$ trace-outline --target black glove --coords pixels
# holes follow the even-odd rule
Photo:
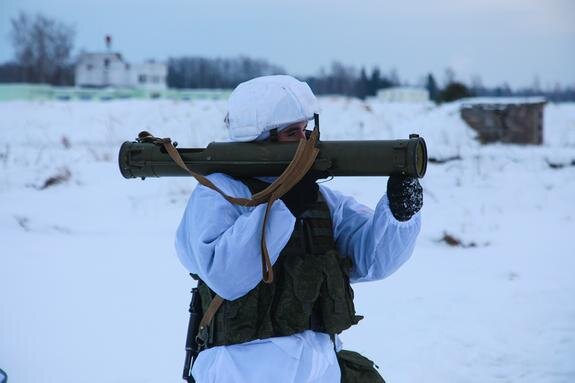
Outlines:
[[[423,202],[423,190],[416,177],[406,176],[395,176],[393,175],[389,177],[387,185],[387,196],[391,212],[396,219],[400,221],[407,221],[422,208]]]
[[[316,201],[318,197],[319,187],[315,181],[320,177],[314,172],[309,172],[285,194],[280,198],[294,216],[298,217]]]

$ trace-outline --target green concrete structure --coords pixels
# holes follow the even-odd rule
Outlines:
[[[105,101],[110,100],[133,99],[161,99],[184,100],[212,100],[227,99],[232,90],[210,89],[187,89],[183,90],[173,89],[169,89],[162,91],[151,91],[134,88],[106,88],[100,89],[69,87],[56,87],[48,85],[28,84],[0,84],[0,101],[12,101],[19,100],[26,101],[41,100],[59,100],[63,101],[72,100],[98,100]]]

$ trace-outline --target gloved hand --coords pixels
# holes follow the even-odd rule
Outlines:
[[[396,219],[400,221],[407,221],[422,208],[423,202],[423,190],[416,177],[406,176],[390,176],[387,185],[387,196],[391,212]]]
[[[317,200],[318,197],[319,187],[316,182],[318,175],[313,172],[308,172],[304,177],[285,194],[281,198],[292,214],[296,217],[298,217]]]

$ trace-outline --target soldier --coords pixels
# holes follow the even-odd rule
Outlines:
[[[389,176],[386,191],[373,211],[353,199],[316,182],[320,175],[310,171],[294,187],[271,206],[266,226],[266,242],[275,277],[272,283],[263,283],[260,243],[266,204],[248,207],[231,204],[213,189],[198,185],[192,193],[177,232],[176,249],[181,263],[198,279],[202,306],[205,312],[216,295],[224,299],[200,338],[205,344],[193,367],[193,375],[198,383],[227,382],[329,382],[352,381],[383,382],[376,372],[366,371],[361,377],[345,367],[358,361],[359,355],[336,353],[342,347],[337,335],[362,319],[354,314],[352,283],[382,279],[393,273],[411,256],[421,224],[422,189],[415,177]],[[233,91],[229,99],[226,123],[232,141],[272,140],[281,142],[306,139],[306,126],[318,110],[317,101],[308,85],[289,76],[264,76],[242,83]],[[247,198],[265,188],[274,178],[238,179],[217,172],[207,177],[227,195]]]

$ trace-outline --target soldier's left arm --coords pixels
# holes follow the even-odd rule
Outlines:
[[[333,225],[334,236],[339,250],[341,254],[352,258],[354,264],[351,274],[351,282],[359,282],[377,280],[388,276],[394,272],[409,259],[413,251],[421,226],[421,212],[417,213],[407,221],[400,221],[395,218],[390,210],[387,196],[383,195],[376,207],[375,211],[359,203],[355,199],[323,186],[320,187],[321,191],[330,209]]]

